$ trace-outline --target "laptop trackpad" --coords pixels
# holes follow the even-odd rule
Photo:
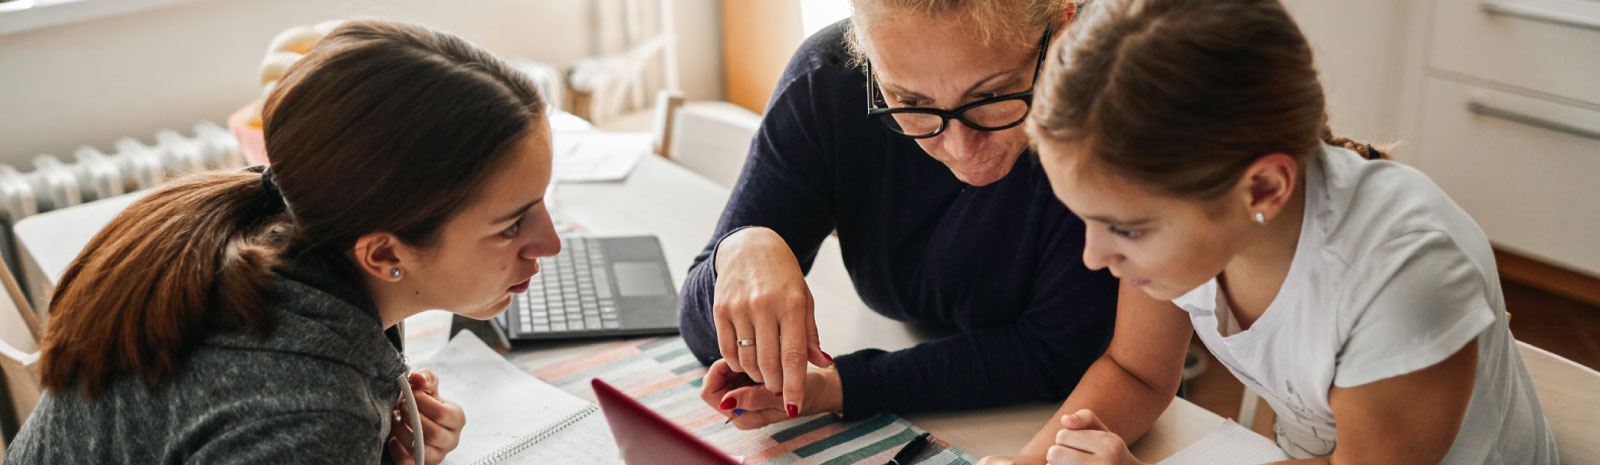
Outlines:
[[[618,291],[624,297],[635,297],[661,295],[670,292],[670,288],[664,277],[665,274],[658,263],[638,261],[619,261],[612,264]]]

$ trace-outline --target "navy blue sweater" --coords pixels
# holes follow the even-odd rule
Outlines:
[[[824,237],[836,229],[845,265],[862,300],[874,311],[895,320],[949,326],[955,335],[900,351],[864,350],[835,357],[843,388],[844,417],[851,420],[880,412],[904,413],[989,407],[1027,401],[1059,401],[1069,394],[1090,364],[1102,354],[1112,335],[1117,283],[1107,272],[1090,272],[1082,263],[1084,224],[1054,198],[1044,174],[1032,155],[1024,154],[1004,179],[982,187],[967,186],[909,138],[894,134],[867,118],[864,72],[849,65],[840,22],[812,36],[797,51],[777,85],[738,182],[711,239],[690,270],[680,297],[680,330],[694,354],[707,365],[720,357],[712,315],[715,275],[711,255],[722,238],[743,227],[765,226],[779,233],[808,272]]]

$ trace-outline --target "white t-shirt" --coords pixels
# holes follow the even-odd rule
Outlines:
[[[1478,341],[1477,371],[1471,400],[1454,444],[1442,464],[1556,464],[1558,456],[1529,375],[1508,328],[1504,300],[1489,242],[1477,224],[1421,172],[1394,162],[1364,160],[1352,151],[1326,145],[1322,154],[1307,163],[1305,212],[1298,245],[1284,283],[1264,314],[1246,331],[1241,331],[1215,279],[1172,301],[1188,313],[1200,338],[1221,363],[1276,410],[1277,445],[1293,458],[1330,455],[1336,447],[1335,421],[1328,397],[1331,386],[1351,387],[1414,372],[1445,360],[1474,338]]]

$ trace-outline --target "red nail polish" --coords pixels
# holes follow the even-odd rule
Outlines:
[[[833,357],[825,352],[823,352],[824,357],[828,360],[830,364],[834,363],[834,361]]]
[[[788,418],[792,419],[797,418],[798,414],[798,409],[797,405],[791,403],[786,405],[786,410]]]
[[[737,399],[729,397],[731,398],[724,399],[720,405],[720,409],[725,410],[734,409],[737,405]]]
[[[783,393],[780,391],[778,392],[773,392],[773,393],[775,396],[780,398],[783,397]]]

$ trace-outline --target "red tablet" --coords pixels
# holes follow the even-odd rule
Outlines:
[[[701,440],[600,379],[596,378],[590,382],[619,447],[624,463],[632,465],[700,465],[705,464],[740,465],[740,462]]]

